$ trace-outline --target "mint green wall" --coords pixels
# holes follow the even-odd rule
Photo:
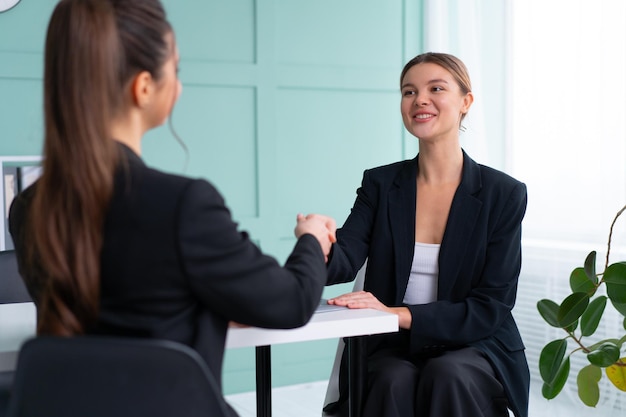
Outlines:
[[[294,243],[293,229],[297,212],[322,212],[334,216],[341,225],[351,208],[363,169],[413,156],[417,152],[416,139],[405,136],[399,112],[398,76],[405,60],[420,52],[421,0],[164,0],[166,8],[176,33],[181,57],[180,70],[184,90],[171,118],[175,129],[189,149],[189,160],[166,126],[148,133],[143,143],[144,159],[151,165],[169,171],[208,178],[222,191],[235,219],[265,251],[284,261]],[[41,96],[42,53],[46,24],[55,1],[23,0],[16,8],[0,15],[0,155],[40,154],[42,129]],[[330,372],[337,340],[277,346],[273,348],[273,386],[327,379]],[[254,350],[239,349],[226,351],[224,381],[226,393],[254,390]],[[351,284],[326,289],[325,297],[350,290]]]
[[[41,133],[43,124],[42,111],[42,85],[41,81],[43,69],[42,53],[47,23],[55,2],[38,0],[25,0],[9,11],[0,14],[0,155],[38,155],[41,151]]]

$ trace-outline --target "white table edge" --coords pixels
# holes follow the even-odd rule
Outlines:
[[[293,329],[232,328],[229,329],[226,340],[226,349],[271,345],[346,337],[395,332],[398,331],[398,315],[374,310],[345,310],[316,313],[306,325]]]
[[[239,328],[230,328],[227,333],[226,344],[227,349],[272,345],[365,335],[394,332],[398,331],[398,320],[397,315],[369,309],[357,310],[342,309],[333,311],[317,312],[307,324],[302,327],[291,329],[265,329],[253,327]],[[14,370],[17,362],[18,351],[24,341],[35,335],[36,319],[35,306],[31,303],[0,305],[0,372]],[[15,320],[15,314],[19,314],[20,320]],[[5,330],[11,325],[9,333]],[[9,313],[11,317],[5,315]]]

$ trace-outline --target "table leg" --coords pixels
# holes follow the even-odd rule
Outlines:
[[[256,352],[256,389],[257,411],[257,417],[271,417],[272,413],[271,400],[271,346],[258,346],[255,348]]]
[[[364,394],[366,377],[365,342],[364,336],[346,338],[346,342],[348,358],[348,370],[349,402],[348,407],[349,417],[361,417],[362,401]]]

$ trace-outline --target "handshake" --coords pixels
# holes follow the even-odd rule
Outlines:
[[[325,215],[313,214],[306,215],[298,214],[297,217],[297,224],[294,231],[296,237],[299,238],[305,234],[312,234],[319,242],[327,262],[328,256],[333,243],[336,242],[336,223],[334,219]]]

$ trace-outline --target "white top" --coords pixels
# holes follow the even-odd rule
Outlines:
[[[425,304],[436,301],[437,297],[438,273],[438,261],[440,244],[432,244],[416,242],[415,247],[413,261],[409,278],[403,301],[407,305]]]

